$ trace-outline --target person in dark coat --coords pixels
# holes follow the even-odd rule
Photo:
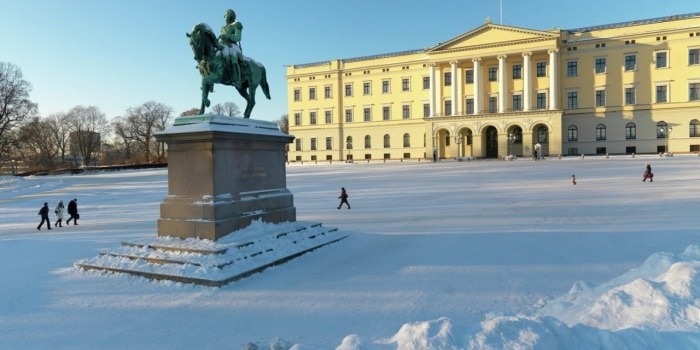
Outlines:
[[[78,225],[77,222],[78,218],[77,199],[74,199],[69,202],[67,209],[68,213],[71,217],[65,222],[68,226],[71,220],[75,221],[74,222],[74,225]]]
[[[651,166],[648,162],[646,165],[645,171],[643,175],[643,180],[641,181],[645,182],[647,178],[650,179],[650,182],[653,182],[653,175],[652,171]]]
[[[51,230],[50,222],[49,217],[49,210],[48,203],[45,202],[42,208],[40,209],[38,214],[40,215],[42,220],[40,224],[37,228],[37,230],[40,230],[45,221],[49,230]]]
[[[341,194],[338,198],[342,200],[337,208],[338,209],[340,209],[343,204],[346,204],[349,210],[350,209],[351,209],[349,202],[347,200],[348,196],[346,191],[344,187],[342,187],[341,190]]]

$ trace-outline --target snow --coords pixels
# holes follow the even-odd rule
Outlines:
[[[700,349],[700,250],[697,214],[700,156],[623,156],[503,161],[294,164],[287,167],[287,184],[294,197],[298,221],[321,222],[348,235],[345,239],[220,288],[192,285],[77,269],[75,263],[119,247],[122,241],[152,240],[156,235],[159,205],[167,195],[167,170],[107,172],[79,175],[0,178],[0,349],[185,349],[198,348],[319,349],[367,350],[382,349]],[[37,231],[39,206],[78,198],[79,224]],[[352,209],[336,209],[340,187],[347,188]],[[656,174],[654,183],[639,181],[646,162],[651,163]],[[200,242],[206,248],[226,243]],[[250,230],[264,229],[268,226],[257,223]],[[577,186],[571,183],[571,174],[576,174]]]

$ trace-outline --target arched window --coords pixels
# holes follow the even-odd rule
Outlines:
[[[403,136],[403,147],[411,147],[410,144],[410,134],[406,133]]]
[[[668,131],[667,124],[665,121],[661,121],[657,123],[657,139],[665,139]]]
[[[635,123],[631,122],[629,122],[626,124],[625,131],[625,136],[627,140],[637,139],[636,138],[636,127]]]
[[[568,141],[578,141],[578,130],[576,126],[574,125],[572,125],[568,127]]]
[[[365,143],[365,149],[370,149],[371,147],[371,138],[368,134],[366,137],[365,135],[364,145]]]
[[[385,134],[383,139],[384,141],[384,148],[390,148],[390,136],[387,134]]]
[[[696,119],[694,119],[690,121],[689,126],[689,137],[700,137],[700,122]]]
[[[349,135],[346,139],[346,149],[348,149],[348,150],[353,148],[352,145],[352,137],[350,136]]]
[[[538,143],[548,143],[548,129],[545,125],[540,125],[537,129],[537,137]]]
[[[605,140],[606,140],[606,126],[603,124],[598,124],[596,127],[596,140],[600,141]]]

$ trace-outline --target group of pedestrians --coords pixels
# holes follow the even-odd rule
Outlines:
[[[78,225],[77,221],[79,217],[77,206],[77,199],[72,199],[69,203],[67,207],[67,213],[71,217],[65,222],[68,226],[73,219],[74,225]],[[46,201],[41,209],[40,209],[38,214],[41,216],[41,221],[37,229],[39,231],[45,222],[47,227],[51,231],[51,222],[49,218],[49,209],[48,204]],[[59,200],[55,208],[54,212],[56,216],[57,220],[54,224],[55,227],[63,227],[63,222],[64,210],[66,209],[62,200]]]

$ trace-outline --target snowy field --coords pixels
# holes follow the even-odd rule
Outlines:
[[[167,194],[167,170],[108,172],[93,174],[0,179],[0,349],[244,349],[249,342],[259,349],[680,349],[700,348],[700,231],[698,227],[700,157],[618,156],[515,161],[423,162],[374,164],[290,165],[287,169],[288,188],[293,192],[299,221],[316,221],[350,234],[346,239],[219,289],[77,270],[72,264],[118,246],[123,241],[155,237],[160,203]],[[78,197],[80,225],[37,231],[37,212],[45,200],[52,210],[60,198],[65,202]],[[336,210],[341,185],[348,190],[351,209]],[[646,162],[651,164],[656,175],[654,183],[640,181]],[[571,175],[575,173],[578,183],[572,186]]]

